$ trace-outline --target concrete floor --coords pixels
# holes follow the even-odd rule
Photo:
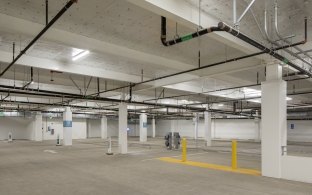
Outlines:
[[[106,156],[107,144],[99,139],[75,140],[74,145],[69,147],[55,146],[53,141],[45,141],[41,143],[28,141],[16,141],[12,143],[0,142],[0,194],[7,195],[44,195],[56,195],[115,194],[133,194],[137,195],[144,194],[180,194],[197,194],[220,194],[261,195],[265,194],[284,195],[304,194],[312,195],[312,185],[303,183],[256,176],[245,175],[163,162],[155,159],[159,157],[179,156],[181,151],[169,151],[164,148],[162,139],[149,139],[148,144],[141,144],[137,142],[138,138],[129,138],[129,155],[120,155]],[[202,148],[203,142],[194,143],[190,139],[188,155],[189,160],[230,165],[231,154],[227,151],[230,146],[230,142],[214,142],[214,148]],[[245,168],[260,169],[259,143],[239,143],[239,166]],[[293,146],[294,151],[299,147],[299,151],[310,151],[312,146]],[[116,146],[112,150],[117,151]],[[114,142],[114,147],[118,144]],[[304,155],[311,153],[305,152]]]

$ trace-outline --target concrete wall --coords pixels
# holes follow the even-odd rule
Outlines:
[[[312,158],[303,157],[291,156],[282,156],[281,165],[281,177],[285,179],[298,181],[303,182],[312,183],[312,168],[311,166],[312,162]]]
[[[212,122],[212,137],[216,139],[259,139],[259,131],[255,120],[247,120],[241,119],[243,120],[231,119],[213,119]],[[188,137],[194,137],[194,122],[191,120],[176,120],[176,127],[181,136]],[[161,120],[156,122],[156,136],[163,136],[170,131],[171,125],[171,120]],[[198,135],[200,138],[204,138],[204,120],[200,120],[199,122]]]
[[[62,140],[63,137],[63,119],[61,118],[51,118],[53,119],[47,118],[43,118],[43,136],[44,140],[55,140],[57,139],[57,135],[59,135]],[[81,119],[73,118],[72,127],[72,138],[75,139],[85,139],[87,136],[87,126],[86,119]],[[48,132],[48,129],[50,126],[50,129],[54,129],[54,133],[53,136],[49,130]]]
[[[216,139],[258,139],[260,134],[257,125],[253,119],[216,119],[212,121],[212,137]],[[34,139],[34,117],[0,117],[0,140],[4,140],[7,139],[9,131],[13,133],[13,139]],[[73,139],[85,139],[87,136],[91,138],[96,137],[100,137],[100,119],[81,119],[73,118]],[[312,142],[312,121],[296,120],[298,121],[288,121],[288,141]],[[43,118],[43,138],[46,140],[56,139],[59,132],[61,139],[63,135],[62,118]],[[178,120],[175,125],[182,136],[190,137],[194,137],[194,125],[192,120]],[[163,137],[171,128],[171,120],[156,120],[156,136]],[[118,120],[108,118],[108,136],[118,136]],[[128,133],[129,136],[139,136],[139,120],[134,121],[129,121],[128,126],[130,130]],[[199,126],[199,130],[198,135],[200,138],[204,137],[204,121],[200,119]],[[152,135],[151,121],[148,119],[148,127],[147,131],[149,137]],[[48,125],[55,130],[54,135],[47,131]],[[291,124],[294,124],[294,128],[291,130]]]
[[[302,121],[296,120],[298,121],[289,121],[287,122],[288,134],[288,140],[291,141],[311,142],[312,142],[312,121],[308,121],[300,120]],[[291,124],[295,125],[294,126],[294,129],[291,129]]]
[[[4,140],[8,139],[8,133],[11,132],[12,134],[13,139],[31,139],[32,137],[32,130],[33,122],[34,118],[13,117],[0,117],[0,140]]]
[[[87,119],[87,138],[97,138],[101,137],[101,120],[99,119]]]
[[[259,140],[261,136],[261,132],[260,121],[257,122],[253,119],[212,119],[212,138],[217,139],[254,139]],[[312,142],[312,121],[300,120],[294,121],[287,121],[288,133],[288,141],[308,142]],[[187,137],[194,137],[194,124],[192,120],[176,120],[176,126],[181,135]],[[156,122],[156,136],[163,136],[170,131],[171,127],[171,120],[160,120]],[[203,139],[204,135],[204,121],[200,119],[199,124],[199,129],[198,136]],[[294,129],[291,129],[291,124],[294,124]]]
[[[99,138],[101,135],[100,128],[101,126],[100,119],[88,119],[88,138]],[[107,119],[108,131],[108,137],[111,137],[118,136],[118,119],[113,119],[109,118]],[[139,121],[137,120],[133,121],[128,121],[128,127],[130,130],[128,131],[128,135],[131,136],[139,136]],[[152,127],[150,121],[148,121],[148,125],[147,134],[148,136],[152,136]]]

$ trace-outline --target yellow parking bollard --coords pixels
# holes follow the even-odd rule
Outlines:
[[[185,138],[183,138],[182,141],[182,162],[186,162],[187,160],[187,142]]]
[[[237,169],[237,142],[236,140],[232,140],[232,169]]]

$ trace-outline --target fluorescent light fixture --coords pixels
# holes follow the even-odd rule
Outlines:
[[[224,104],[218,104],[219,108],[220,107],[224,106]]]
[[[90,52],[87,50],[83,51],[82,51],[74,56],[73,56],[72,60],[75,61],[89,54]]]
[[[289,97],[286,97],[286,99],[287,101],[291,101],[293,99]]]
[[[261,99],[259,98],[255,99],[252,99],[248,100],[249,102],[260,103],[261,103]],[[290,101],[294,99],[290,97],[286,97],[286,101]]]

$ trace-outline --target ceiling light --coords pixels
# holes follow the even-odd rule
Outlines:
[[[219,108],[220,107],[224,106],[224,104],[218,104]]]
[[[84,50],[86,51],[83,51],[79,53],[74,56],[73,56],[72,60],[75,61],[89,54],[90,52],[88,50]]]
[[[287,101],[291,101],[293,99],[289,97],[286,97],[286,99]]]

